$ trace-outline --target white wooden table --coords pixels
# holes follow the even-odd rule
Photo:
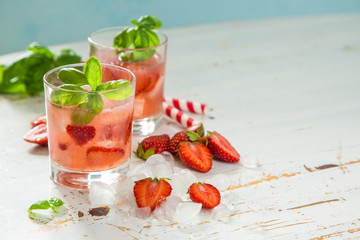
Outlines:
[[[217,239],[229,239],[233,237],[247,239],[360,239],[360,26],[360,15],[343,15],[244,21],[164,30],[169,38],[168,59],[165,92],[167,96],[182,98],[207,103],[212,110],[202,120],[207,130],[216,130],[226,136],[244,158],[241,164],[227,164],[215,161],[213,169],[207,174],[196,173],[199,179],[205,180],[217,174],[224,174],[231,179],[231,187],[221,192],[231,211],[221,217],[188,224],[158,219],[140,219],[119,215],[116,207],[112,208],[107,216],[96,219],[86,213],[89,208],[87,193],[66,189],[55,185],[49,180],[48,148],[34,146],[21,139],[30,127],[29,122],[45,111],[42,96],[27,98],[0,95],[0,132],[0,239]],[[27,216],[27,209],[34,202],[56,196],[63,198],[69,211],[64,217],[52,221],[46,225],[34,224]],[[67,47],[74,49],[86,58],[88,46],[86,41],[51,47],[54,51]],[[171,134],[181,128],[166,119],[158,133],[167,132]],[[0,63],[6,63],[17,57],[20,53],[0,56]],[[133,149],[140,139],[133,138]],[[80,210],[86,214],[81,218],[77,215]],[[133,156],[133,164],[141,163]]]

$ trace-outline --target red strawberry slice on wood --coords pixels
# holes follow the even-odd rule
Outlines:
[[[145,178],[135,183],[133,190],[136,201],[139,208],[148,207],[150,207],[151,211],[152,211],[163,201],[171,194],[172,190],[171,185],[163,178],[159,179],[155,178]]]
[[[24,140],[31,143],[34,143],[45,146],[48,144],[48,136],[46,123],[41,123],[34,127],[24,136]]]
[[[45,123],[46,123],[46,114],[43,114],[39,116],[31,122],[31,126],[34,127],[40,124]]]
[[[219,205],[221,200],[221,197],[219,192],[217,188],[216,188],[210,184],[204,183],[193,183],[189,188],[188,192],[192,201],[197,203],[201,203],[203,208],[213,208]]]
[[[211,152],[209,148],[203,144],[198,142],[190,143],[192,142],[185,142],[180,146],[179,151],[179,156],[183,163],[192,168],[198,171],[203,172],[207,172],[211,169],[212,165],[212,156]]]
[[[79,145],[83,145],[85,144],[95,137],[95,128],[92,126],[79,126],[67,125],[66,130],[67,132],[75,142],[75,143]]]
[[[239,162],[240,158],[240,155],[235,149],[229,142],[227,139],[218,133],[214,131],[215,132],[208,132],[208,146],[210,149],[212,154],[218,159],[228,162]]]

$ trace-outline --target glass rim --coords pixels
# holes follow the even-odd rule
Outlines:
[[[43,79],[44,84],[52,89],[56,89],[68,92],[80,93],[84,93],[81,91],[66,89],[60,88],[60,86],[56,86],[52,84],[47,81],[47,77],[52,74],[64,68],[68,68],[83,67],[85,66],[85,63],[78,63],[74,64],[70,64],[57,67],[50,70],[44,74]],[[120,69],[128,73],[132,76],[133,80],[129,82],[132,87],[133,86],[134,91],[135,89],[136,77],[134,73],[127,69],[126,68],[110,64],[105,63],[101,63],[101,66],[103,66],[115,68]],[[128,85],[125,86],[113,89],[98,91],[88,91],[90,92],[105,93],[114,91],[130,86]],[[115,81],[115,78],[114,80],[111,81]],[[135,91],[132,92],[135,93]],[[127,80],[129,79],[124,79]]]
[[[164,37],[164,40],[159,43],[158,45],[150,47],[142,48],[118,48],[111,46],[102,44],[97,42],[92,39],[92,37],[95,34],[102,32],[109,31],[119,30],[119,31],[127,27],[128,26],[116,26],[114,27],[109,27],[98,29],[92,32],[88,35],[88,42],[94,45],[99,47],[106,48],[114,50],[132,51],[135,50],[145,50],[157,48],[161,46],[166,45],[168,41],[168,38],[166,34],[165,35],[162,31],[156,30],[152,30],[155,32],[158,34],[159,34]]]

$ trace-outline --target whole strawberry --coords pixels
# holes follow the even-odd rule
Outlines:
[[[218,133],[214,131],[215,132],[208,132],[208,146],[211,151],[212,155],[216,158],[227,162],[239,162],[240,158],[240,155],[235,149],[229,142],[227,139]]]
[[[136,182],[133,189],[134,194],[137,204],[139,208],[150,207],[151,211],[152,211],[163,201],[171,194],[172,190],[171,185],[163,178],[157,179],[159,178],[146,178]]]
[[[168,150],[168,144],[170,140],[170,139],[169,135],[165,134],[160,135],[150,136],[142,140],[138,145],[138,147],[135,153],[138,157],[145,160],[149,157],[154,154],[157,154]]]
[[[179,156],[182,162],[188,166],[198,171],[203,172],[207,172],[211,169],[212,165],[212,156],[210,151],[208,147],[202,143],[196,142],[190,143],[192,142],[186,142],[182,143],[179,149]]]

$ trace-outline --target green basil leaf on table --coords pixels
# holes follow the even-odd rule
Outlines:
[[[39,201],[33,204],[29,207],[28,212],[30,212],[35,209],[48,209],[50,208],[50,204],[48,200],[42,200],[44,201]]]
[[[54,53],[53,53],[45,46],[40,43],[36,42],[32,42],[27,48],[27,50],[31,51],[35,53],[39,54],[51,59],[54,58]]]

